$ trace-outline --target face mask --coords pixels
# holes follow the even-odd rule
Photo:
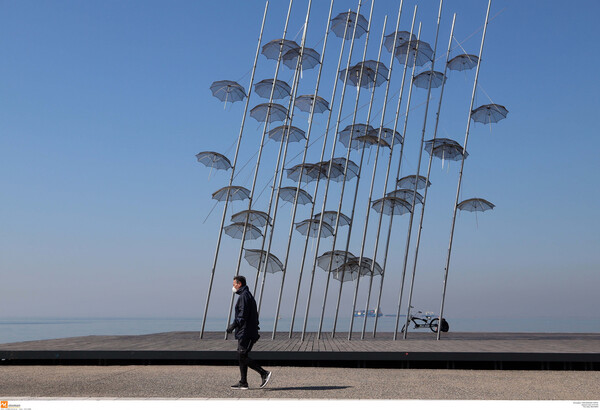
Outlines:
[[[234,287],[232,287],[232,291],[233,293],[237,292],[237,289]]]

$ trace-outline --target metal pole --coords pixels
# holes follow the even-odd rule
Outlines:
[[[302,180],[302,173],[301,171],[297,186],[296,196],[294,201],[293,210],[288,237],[287,249],[284,261],[284,266],[276,311],[272,337],[273,340],[275,338],[279,315],[286,272],[287,271],[288,261],[292,238],[297,206],[298,195]],[[328,15],[320,64],[316,82],[314,96],[318,95],[318,93],[326,48],[329,32],[330,22],[333,8],[334,0],[331,0],[330,7]],[[302,161],[301,163],[304,164],[306,160],[312,127],[314,113],[314,109],[316,104],[316,98],[314,98],[310,114],[309,121]],[[317,178],[317,187],[315,187],[315,195],[313,198],[312,208],[314,209],[314,205],[316,201],[316,194],[319,178]],[[330,103],[330,108],[333,104],[333,98]],[[325,135],[324,144],[326,144],[327,139]],[[307,242],[309,237],[307,234]],[[323,150],[322,157],[324,154]]]
[[[419,250],[426,202],[428,190],[428,184],[432,165],[433,155],[430,155],[428,163],[428,167],[422,204],[422,209],[415,248],[415,254],[413,266],[412,279],[408,303],[407,318],[409,318],[411,313],[411,308],[413,289]],[[445,85],[445,80],[442,83],[436,116],[436,119],[433,136],[433,142],[436,139],[443,96]],[[443,76],[444,80],[446,77],[448,62],[450,58],[450,54],[456,18],[456,14],[454,14],[452,24],[446,57],[446,61]],[[408,324],[405,324],[404,338],[407,337]]]
[[[340,50],[340,54],[334,80],[330,109],[328,116],[323,144],[320,161],[323,162],[328,137],[331,118],[333,111],[333,105],[337,88],[338,75],[341,65],[348,26],[351,14],[349,9],[346,24],[344,30],[344,35],[342,39],[342,44]],[[289,334],[290,339],[293,333],[293,329],[299,296],[302,276],[308,247],[309,237],[307,236],[305,240],[304,249],[300,266],[298,284],[295,297],[293,311]],[[310,216],[314,215],[314,210],[316,203],[316,196],[317,196],[320,179],[319,177],[316,182],[311,209]],[[352,54],[356,30],[356,25],[355,25],[350,47],[350,56]],[[342,92],[342,100],[339,104],[343,104],[343,100],[345,93],[345,85]],[[362,1],[359,1],[357,15],[360,11]],[[347,64],[347,71],[350,63],[350,57]],[[335,146],[335,137],[334,139],[334,148]]]
[[[265,2],[265,8],[254,61],[251,75],[250,84],[244,110],[233,163],[229,182],[229,186],[231,186],[233,182],[238,156],[240,146],[251,94],[258,57],[260,53],[260,48],[267,12],[269,2]],[[200,334],[200,338],[203,338],[208,309],[218,257],[226,215],[229,199],[229,192],[227,192],[226,200],[224,206],[214,259],[208,289],[207,297],[204,310]]]
[[[357,95],[353,115],[352,124],[348,146],[342,186],[334,231],[332,249],[334,251],[339,227],[339,222],[348,169],[348,164],[351,148],[351,139],[353,132],[353,128],[356,118],[360,94],[360,85],[357,89]],[[316,270],[317,260],[323,221],[329,184],[329,179],[328,177],[326,188],[325,196],[323,201],[315,250],[311,275],[311,279],[302,336],[302,340],[304,340],[309,311],[315,272]],[[362,62],[365,58],[369,40],[373,9],[374,7],[374,0],[372,0],[371,4]],[[332,157],[330,161],[328,175],[330,175],[331,171],[337,138],[334,138],[334,142],[332,152]],[[341,120],[341,103],[337,121],[335,136],[337,137]],[[362,66],[358,79],[359,86],[362,80],[363,71]],[[348,77],[348,68],[345,74],[344,90],[346,85]],[[328,277],[331,267],[331,260],[327,272]],[[357,184],[360,177],[360,169],[357,178]],[[352,222],[350,220],[349,228],[351,231]],[[349,55],[349,64],[351,55]]]
[[[279,71],[281,61],[283,46],[283,42],[286,36],[293,0],[290,0],[281,44],[276,65],[275,74],[273,80],[273,84],[269,99],[269,104],[261,139],[251,191],[249,202],[248,210],[251,210],[254,193],[264,144],[265,137],[269,121],[271,105],[273,102],[273,96]],[[239,272],[246,234],[246,229],[248,222],[248,216],[247,216],[242,236],[236,269],[236,274]],[[226,327],[230,323],[233,306],[234,295],[232,292]],[[268,222],[265,226],[265,232],[263,235],[263,239],[268,229]],[[257,276],[255,283],[254,294],[256,291],[256,284],[258,280]],[[224,337],[227,339],[228,335],[225,331]]]
[[[452,245],[458,204],[464,166],[464,156],[466,152],[471,122],[471,117],[473,108],[477,85],[483,49],[488,23],[491,4],[491,0],[489,0],[479,53],[477,66],[470,105],[466,130],[463,148],[463,154],[459,176],[456,197],[454,207],[448,251],[445,269],[445,273],[443,285],[443,291],[438,325],[437,340],[440,340],[441,329],[447,282]]]

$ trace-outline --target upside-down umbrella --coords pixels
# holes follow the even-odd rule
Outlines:
[[[289,132],[288,138],[288,142],[298,142],[305,139],[305,132],[299,128],[294,126],[288,125],[281,125],[270,130],[268,133],[268,137],[278,142],[280,142],[283,137]]]
[[[348,74],[347,79],[351,84],[365,88],[371,88],[374,86],[379,86],[387,80],[389,70],[383,63],[372,60],[362,62],[358,63],[348,69]],[[343,81],[346,77],[346,69],[340,70],[339,79]]]
[[[265,79],[255,84],[255,91],[260,97],[265,98],[270,98],[272,89],[273,89],[273,99],[283,99],[291,95],[291,87],[285,82],[281,80],[275,80],[275,84],[274,89],[273,88],[274,83],[273,79]]]
[[[473,110],[471,114],[471,118],[473,121],[482,123],[486,124],[491,123],[495,123],[507,117],[508,111],[504,106],[496,104],[486,104],[488,105],[483,105]]]
[[[334,226],[337,220],[338,212],[336,211],[324,211],[323,214],[323,221],[328,223],[329,225]],[[339,226],[349,225],[351,221],[349,217],[340,212],[339,215]],[[320,219],[322,213],[319,213],[314,216],[315,219]]]
[[[352,11],[348,11],[339,14],[331,20],[331,30],[335,33],[337,37],[343,37],[346,31],[345,40],[352,38],[355,24],[356,28],[355,38],[357,39],[367,32],[368,26],[368,22],[365,17]],[[346,24],[348,24],[347,30],[346,28]]]
[[[302,111],[306,112],[310,112],[313,105],[313,101],[315,101],[314,106],[314,113],[322,113],[329,110],[328,102],[323,98],[319,96],[316,96],[316,102],[314,95],[303,95],[296,98],[294,105]]]
[[[462,146],[457,142],[453,140],[445,138],[436,138],[425,142],[425,151],[431,155],[442,159],[442,168],[443,166],[443,161],[446,160],[458,161],[463,159],[463,151],[465,160],[468,156],[468,152],[464,151]]]
[[[401,188],[412,189],[414,190],[416,184],[418,190],[424,189],[427,181],[427,187],[431,186],[431,182],[427,180],[427,178],[419,175],[417,180],[416,175],[410,175],[397,180],[397,188]]]
[[[431,78],[431,88],[439,88],[446,79],[443,73],[435,71],[431,72],[432,71],[425,71],[415,76],[413,84],[417,87],[427,89],[429,86],[430,80]]]
[[[372,207],[376,212],[385,214],[386,215],[402,215],[406,213],[410,212],[412,207],[410,203],[403,199],[390,196],[384,197],[373,201]]]
[[[351,143],[353,149],[359,149],[360,143],[354,139],[356,137],[370,133],[374,129],[369,125],[361,124],[362,123],[350,124],[338,133],[338,139],[343,146],[347,148],[349,143]]]
[[[237,239],[241,239],[244,235],[244,226],[246,227],[246,231],[245,240],[251,240],[256,239],[262,236],[262,232],[255,226],[249,223],[247,224],[244,222],[236,222],[230,225],[229,225],[224,228],[225,233],[233,238]]]
[[[299,189],[295,187],[284,187],[279,189],[279,195],[280,199],[284,201],[293,203],[296,196],[297,189],[299,191],[298,196],[298,204],[304,205],[312,202],[312,198],[307,192],[302,189]]]
[[[271,224],[271,219],[267,213],[262,211],[252,210],[245,210],[235,214],[231,216],[231,221],[245,223],[247,218],[247,221],[253,225],[256,226],[264,227],[267,223]]]
[[[458,55],[450,60],[447,65],[449,69],[457,71],[463,71],[471,69],[476,66],[478,61],[478,57],[474,55],[466,54]]]
[[[275,273],[283,270],[283,265],[278,258],[270,252],[267,259],[267,251],[256,249],[246,249],[244,257],[248,262],[251,266],[261,270],[265,270],[265,264],[266,266],[266,272],[271,273]]]
[[[392,48],[394,44],[394,37],[396,37],[396,44],[397,46],[401,44],[410,40],[416,40],[416,36],[406,31],[398,31],[385,36],[384,45],[388,51],[388,52],[392,53]]]
[[[197,161],[208,167],[221,170],[226,170],[231,168],[231,164],[228,158],[223,155],[216,152],[208,151],[196,154]]]
[[[317,237],[319,234],[319,224],[320,220],[315,218],[311,218],[295,224],[295,228],[304,236]],[[333,235],[333,229],[328,223],[324,222],[321,225],[321,237],[328,237]]]
[[[428,43],[420,40],[411,40],[403,43],[396,47],[394,54],[401,64],[405,64],[407,52],[409,54],[407,66],[411,67],[415,64],[421,66],[431,61],[433,54],[433,50]]]
[[[262,54],[266,56],[269,59],[277,60],[279,56],[280,48],[281,50],[281,56],[285,55],[290,49],[298,48],[299,46],[295,41],[283,39],[277,39],[269,42],[262,47]]]
[[[396,146],[403,143],[403,139],[402,135],[398,132],[396,132],[389,128],[381,127],[374,130],[373,133],[377,135],[381,133],[380,137],[383,139],[391,146],[393,142],[393,145]],[[393,141],[392,140],[393,135]]]
[[[302,56],[300,69],[303,70],[311,69],[318,65],[320,61],[320,56],[318,52],[311,48],[305,47],[303,53],[302,51]],[[295,69],[297,64],[297,60],[301,53],[302,47],[298,47],[288,50],[283,56],[283,64],[291,69]]]
[[[323,254],[317,258],[317,265],[322,269],[327,271],[330,268],[331,271],[336,270],[346,262],[351,259],[356,257],[350,252],[339,250],[335,250],[333,251],[328,251]]]
[[[287,117],[287,110],[282,105],[274,103],[264,103],[256,106],[250,111],[250,115],[259,122],[267,122],[269,123],[277,121],[284,121]]]
[[[415,197],[415,203],[423,203],[423,197],[420,193],[416,192],[413,187],[413,189],[398,189],[393,191],[386,194],[386,197],[394,197],[402,199],[406,201],[412,205],[413,197]]]
[[[250,191],[246,188],[239,186],[229,186],[221,188],[212,194],[212,198],[218,201],[225,201],[229,194],[229,201],[233,201],[249,199],[250,195]]]
[[[229,102],[233,103],[234,102],[243,100],[246,96],[245,89],[241,85],[234,81],[224,80],[220,81],[216,81],[211,84],[210,89],[213,95],[220,100],[225,102],[225,103]]]
[[[477,227],[478,225],[477,216],[477,212],[484,212],[488,210],[492,210],[495,206],[494,204],[484,199],[480,198],[471,198],[460,202],[457,206],[458,209],[471,212],[475,212]]]

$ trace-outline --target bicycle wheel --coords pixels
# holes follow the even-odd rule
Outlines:
[[[430,329],[435,333],[439,332],[438,331],[438,324],[439,320],[440,319],[436,318],[432,320],[429,325]]]

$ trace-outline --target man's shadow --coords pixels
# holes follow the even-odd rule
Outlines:
[[[315,391],[334,390],[338,390],[350,388],[352,386],[305,386],[301,387],[293,387],[271,388],[267,388],[264,390],[277,391],[292,391],[296,390],[305,391]]]

